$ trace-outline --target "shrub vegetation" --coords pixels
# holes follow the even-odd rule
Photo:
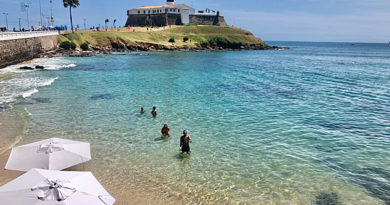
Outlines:
[[[76,48],[76,44],[74,42],[70,42],[70,48],[73,50],[77,49]]]
[[[67,50],[69,50],[71,47],[71,43],[68,41],[65,41],[61,42],[59,46],[61,46],[59,47]]]
[[[246,45],[240,42],[229,41],[227,38],[218,36],[212,36],[206,41],[201,42],[200,45],[203,47],[209,47],[214,48],[218,47],[222,48],[239,49],[243,46]]]
[[[86,43],[82,43],[80,46],[81,49],[85,51],[89,49],[89,45]]]

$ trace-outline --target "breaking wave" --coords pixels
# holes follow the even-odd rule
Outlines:
[[[24,98],[26,98],[30,97],[34,94],[39,92],[39,90],[35,88],[30,90],[29,90],[21,94],[23,95],[20,95]]]

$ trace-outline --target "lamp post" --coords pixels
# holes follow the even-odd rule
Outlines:
[[[27,20],[28,26],[28,30],[30,30],[30,24],[29,19],[29,15],[28,11],[29,5],[26,5],[26,10]]]
[[[50,26],[54,27],[54,20],[53,13],[52,4],[52,0],[50,0],[50,4],[51,14],[51,18],[50,16],[52,25]]]
[[[86,19],[84,17],[83,21],[84,19],[84,30],[88,30],[86,28]]]
[[[8,32],[8,13],[4,13],[6,12],[2,13],[5,15],[6,21],[6,28]]]
[[[21,25],[21,18],[17,18],[19,19],[19,31],[21,31],[22,30]]]
[[[39,4],[40,14],[40,24],[41,30],[43,25],[42,16],[42,11],[41,4],[41,0],[39,0]]]
[[[29,8],[31,3],[21,3],[21,7],[23,12],[26,12],[27,20],[27,22],[28,28],[26,29],[30,30],[30,26],[29,17],[28,8]]]

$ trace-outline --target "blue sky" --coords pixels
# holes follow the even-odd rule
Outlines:
[[[341,42],[390,42],[390,0],[234,0],[176,0],[176,3],[185,3],[197,9],[209,8],[221,11],[229,24],[246,29],[265,40],[310,41]],[[164,4],[165,0],[80,0],[80,7],[74,10],[74,22],[83,28],[83,19],[87,18],[87,27],[104,24],[104,19],[117,19],[119,25],[124,25],[126,20],[126,9],[147,5],[159,5]],[[5,18],[2,12],[8,12],[10,28],[14,27],[18,28],[18,17],[22,18],[22,25],[26,27],[26,14],[20,11],[20,2],[31,2],[30,15],[30,21],[32,25],[38,25],[39,19],[39,0],[0,0],[0,26],[5,25]],[[62,0],[53,0],[54,15],[57,25],[69,24],[69,14],[67,9],[63,8]],[[48,17],[50,12],[49,0],[41,0],[43,13]]]

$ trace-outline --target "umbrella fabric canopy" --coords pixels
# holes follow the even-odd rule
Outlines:
[[[103,188],[92,174],[91,172],[54,171],[53,170],[31,169],[31,170],[0,188],[0,201],[2,205],[111,205],[115,203],[115,199]]]
[[[91,159],[90,148],[90,144],[85,142],[81,142],[56,138],[52,138],[45,140],[41,141],[16,147],[13,148],[7,163],[4,169],[23,171],[27,171],[33,168],[45,169],[54,170],[60,170],[85,162]]]

